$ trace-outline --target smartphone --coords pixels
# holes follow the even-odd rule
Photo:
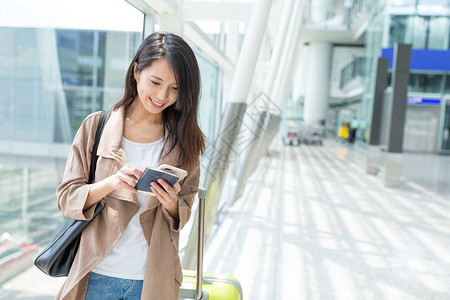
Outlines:
[[[180,168],[175,167],[170,165],[164,164],[163,164],[159,166],[158,165],[157,169],[165,172],[171,173],[179,177],[179,181],[183,180],[188,174],[188,172],[187,171]]]

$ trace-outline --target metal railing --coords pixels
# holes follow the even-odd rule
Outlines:
[[[375,5],[373,1],[361,0],[353,0],[352,5],[331,5],[323,6],[313,5],[310,3],[305,6],[303,24],[306,28],[325,29],[329,29],[336,30],[340,29],[345,30],[349,30],[358,24],[359,19],[367,12],[370,12]]]
[[[341,70],[340,87],[340,89],[344,89],[346,87],[352,82],[358,78],[362,78],[364,76],[365,68],[365,57],[361,56],[359,56],[354,59]]]

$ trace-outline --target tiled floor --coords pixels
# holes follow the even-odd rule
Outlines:
[[[271,158],[264,159],[250,179],[243,197],[221,218],[222,222],[206,253],[205,270],[209,272],[232,274],[240,280],[244,290],[245,299],[412,299],[450,299],[450,199],[449,194],[450,160],[448,156],[404,154],[405,171],[413,172],[404,178],[400,189],[390,189],[383,186],[383,173],[373,176],[365,174],[365,152],[363,148],[327,141],[323,147],[315,146],[285,147],[279,144],[272,153]]]
[[[220,218],[221,224],[216,229],[205,256],[205,272],[232,274],[240,280],[244,291],[244,299],[258,300],[271,299],[394,299],[450,299],[450,156],[404,154],[404,178],[400,189],[390,189],[383,186],[383,170],[376,176],[366,175],[365,170],[365,151],[363,147],[345,145],[326,140],[324,147],[312,146],[286,147],[276,142],[270,156],[261,161],[256,172],[250,178],[243,196]],[[24,273],[0,287],[0,299],[52,299],[64,279],[49,279],[33,267]]]

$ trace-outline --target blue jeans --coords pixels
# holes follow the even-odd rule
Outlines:
[[[141,299],[141,293],[143,285],[143,280],[137,280],[125,279],[113,277],[102,275],[96,273],[90,272],[87,290],[86,295],[86,300],[120,300],[124,299],[129,300]]]

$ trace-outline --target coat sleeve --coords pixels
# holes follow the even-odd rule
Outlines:
[[[179,231],[185,226],[189,219],[191,214],[191,209],[196,195],[198,191],[199,180],[200,176],[200,166],[198,160],[196,165],[184,180],[181,185],[181,189],[178,195],[178,201],[179,223],[177,224],[167,210],[162,206],[162,210],[166,218],[169,223],[171,230],[175,231]]]
[[[73,219],[82,220],[88,220],[92,218],[95,209],[95,205],[84,211],[83,209],[92,184],[88,184],[91,153],[94,142],[96,127],[99,119],[100,113],[93,113],[86,118],[78,130],[73,142],[66,164],[62,182],[58,187],[56,192],[58,203],[58,207],[65,216]]]

